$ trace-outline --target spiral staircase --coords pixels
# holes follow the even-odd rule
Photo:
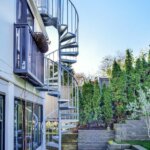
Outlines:
[[[52,140],[46,143],[47,148],[52,147],[61,150],[61,146],[62,134],[66,133],[72,128],[76,127],[79,119],[79,115],[78,92],[78,84],[76,80],[73,75],[72,69],[71,68],[72,64],[76,63],[76,58],[79,54],[78,49],[79,18],[77,11],[73,3],[69,0],[35,0],[39,11],[43,20],[45,27],[52,26],[56,28],[58,32],[59,41],[58,50],[54,50],[54,51],[45,56],[45,79],[43,87],[38,87],[38,90],[47,92],[49,96],[57,97],[58,109],[54,110],[58,112],[57,123],[58,121],[58,135],[52,136]],[[46,118],[48,122],[51,118],[51,114]],[[63,86],[66,89],[64,93]]]

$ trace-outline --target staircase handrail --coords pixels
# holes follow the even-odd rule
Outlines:
[[[67,69],[63,66],[61,64],[61,68],[65,70],[65,72],[66,70],[68,74],[73,78],[77,85],[78,87],[78,83],[76,79],[72,73]],[[56,62],[52,60],[49,58],[45,57],[45,59],[47,59],[53,63],[57,65],[58,65],[58,62]]]

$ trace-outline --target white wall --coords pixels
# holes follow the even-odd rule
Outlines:
[[[4,1],[0,1],[0,75],[1,75],[9,79],[12,79],[13,65],[13,31],[13,25],[15,22],[16,14],[16,4],[15,0],[6,0]],[[5,71],[5,73],[3,72],[1,71]]]
[[[22,88],[27,90],[26,95],[26,99],[29,101],[41,104],[45,105],[44,104],[45,94],[43,94],[36,90],[35,87],[28,83],[25,84],[25,80],[24,80],[17,76],[13,74],[13,65],[14,35],[14,24],[16,21],[16,0],[1,0],[0,3],[0,93],[6,94],[5,95],[5,107],[6,105],[5,112],[5,144],[6,150],[13,150],[14,148],[14,98],[15,96],[19,98],[20,92],[21,94]],[[41,31],[41,29],[39,25],[37,19],[35,22],[35,28],[37,32]],[[44,134],[43,136],[43,144],[41,150],[45,150],[45,143]],[[46,128],[42,129],[45,130],[45,129]]]

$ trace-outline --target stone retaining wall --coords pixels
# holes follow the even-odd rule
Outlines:
[[[115,140],[118,141],[136,140],[150,140],[148,137],[148,135],[146,125],[144,118],[143,118],[139,120],[127,120],[125,124],[115,124]]]
[[[105,150],[107,147],[107,143],[110,139],[114,139],[114,131],[100,130],[79,130],[78,133],[78,150]]]

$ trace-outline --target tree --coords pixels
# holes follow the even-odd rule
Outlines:
[[[144,92],[141,88],[139,91],[139,96],[140,94],[139,99],[140,104],[141,108],[141,111],[142,113],[145,117],[146,124],[149,138],[150,138],[150,89],[147,89],[147,92]]]
[[[100,90],[99,85],[97,79],[94,84],[94,91],[92,101],[93,115],[93,120],[97,121],[100,117],[101,116],[100,101]]]
[[[111,93],[109,88],[104,84],[103,86],[102,93],[102,102],[103,100],[102,111],[103,117],[108,128],[110,125],[111,121],[113,117],[112,104],[111,97]]]
[[[111,73],[113,61],[114,58],[111,56],[107,56],[105,57],[104,57],[101,63],[100,68],[100,73],[102,76],[106,76],[110,77],[111,75]]]
[[[148,81],[146,82],[150,83],[150,51],[149,49],[148,58],[148,63],[147,72],[147,76],[149,76]],[[150,88],[150,84],[146,86],[148,87],[149,88]]]
[[[83,102],[82,90],[80,88],[79,90],[79,120],[80,124],[84,124],[84,110],[83,112],[84,107]]]
[[[134,74],[133,75],[135,87],[135,94],[137,98],[139,94],[138,90],[139,92],[140,87],[142,72],[143,68],[142,67],[142,62],[140,58],[137,58],[135,63]]]
[[[110,83],[110,87],[112,95],[112,100],[114,108],[114,116],[117,122],[118,122],[124,119],[125,118],[125,114],[127,101],[125,90],[126,90],[125,73],[125,72],[122,71],[119,65],[116,61],[117,60],[114,60],[112,72],[112,77],[110,81],[111,81]]]
[[[133,69],[133,58],[132,51],[128,49],[126,51],[125,66],[125,69],[127,74],[130,75],[132,73]]]
[[[147,69],[148,65],[148,63],[146,61],[145,55],[146,56],[145,54],[142,54],[141,60],[142,64],[141,74],[141,78],[140,83],[141,83],[141,87],[143,90],[147,90],[144,88],[146,87],[148,78],[147,71],[148,67]]]
[[[92,121],[92,104],[93,90],[93,85],[91,81],[86,81],[88,82],[85,82],[82,88],[82,93],[83,107],[83,121],[81,121],[85,124],[90,123],[88,122]]]
[[[112,78],[116,78],[120,76],[121,73],[121,69],[119,65],[116,61],[117,60],[114,60],[112,68]]]
[[[149,49],[148,56],[148,64],[150,64],[150,51]]]
[[[135,88],[136,90],[135,84],[134,75],[133,60],[134,62],[133,58],[132,51],[128,49],[127,51],[126,49],[126,54],[125,65],[126,81],[126,93],[128,102],[132,102],[134,101],[136,97],[135,96]]]

